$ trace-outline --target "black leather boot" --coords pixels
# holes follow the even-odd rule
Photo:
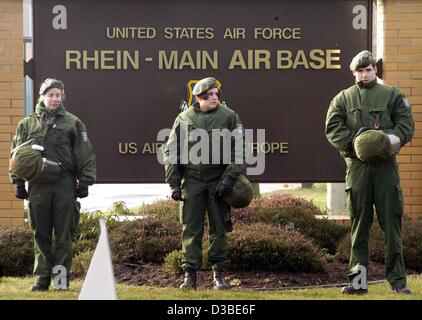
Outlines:
[[[191,289],[196,290],[197,286],[196,284],[197,280],[197,272],[195,271],[187,271],[189,272],[185,272],[185,276],[184,281],[180,286],[181,289]]]
[[[224,271],[214,271],[213,274],[213,279],[214,289],[217,290],[226,290],[230,288],[229,284],[225,281],[224,276]]]
[[[363,289],[359,288],[359,289],[354,288],[350,283],[349,285],[342,288],[341,291],[342,294],[357,295],[363,294],[367,294],[368,292],[368,290],[367,289]]]
[[[35,292],[48,291],[49,287],[50,286],[39,285],[41,284],[36,284],[30,288],[31,293],[32,292]]]
[[[392,289],[392,292],[402,294],[410,294],[413,292],[405,285],[403,285]]]

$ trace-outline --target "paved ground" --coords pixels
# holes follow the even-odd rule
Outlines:
[[[156,200],[163,199],[170,197],[170,187],[166,184],[97,184],[89,188],[89,197],[84,199],[79,200],[83,210],[106,210],[110,208],[115,201],[124,201],[129,208],[152,202]],[[296,188],[301,186],[301,184],[269,183],[260,183],[260,189],[262,193],[283,189]]]

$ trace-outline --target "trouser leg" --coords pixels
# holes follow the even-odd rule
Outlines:
[[[214,270],[223,271],[227,269],[230,261],[228,255],[228,247],[226,233],[226,225],[230,212],[230,206],[220,200],[215,200],[215,190],[218,182],[214,183],[209,183],[208,188],[207,208],[209,224],[209,242],[210,240],[208,255],[208,260],[213,267]]]
[[[373,217],[372,183],[370,169],[368,165],[358,160],[348,163],[348,172],[346,178],[347,204],[348,209],[351,219],[351,250],[348,279],[351,283],[355,277],[359,275],[367,274],[369,262],[369,234],[372,223]],[[367,279],[360,279],[366,283]]]
[[[66,177],[57,183],[55,189],[55,195],[53,203],[53,222],[55,242],[55,249],[53,261],[54,267],[58,269],[54,273],[60,283],[57,283],[61,288],[64,283],[68,287],[70,278],[72,258],[72,247],[73,241],[72,237],[78,223],[79,217],[79,210],[78,210],[74,192],[75,186],[71,177]],[[62,282],[66,279],[66,283]]]
[[[52,213],[52,204],[51,200],[53,195],[49,187],[37,185],[29,186],[29,199],[30,221],[31,227],[34,232],[34,255],[35,257],[33,273],[35,278],[35,283],[44,286],[49,286],[51,279],[52,257],[51,251],[53,222]]]
[[[189,183],[185,183],[182,189],[184,200],[180,202],[180,218],[182,226],[182,241],[183,261],[182,265],[185,271],[195,271],[200,269],[202,265],[202,241],[204,230],[204,221],[207,201],[206,192],[200,190],[202,187],[200,183],[191,182]]]
[[[384,232],[385,252],[385,271],[387,280],[393,288],[400,287],[406,285],[406,273],[404,264],[402,243],[401,236],[401,230],[403,210],[403,198],[399,180],[399,176],[395,161],[391,160],[380,165],[376,168],[375,183],[377,187],[374,194],[375,204],[378,220]]]

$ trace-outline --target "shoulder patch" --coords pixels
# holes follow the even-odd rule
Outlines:
[[[82,132],[81,134],[84,142],[88,142],[88,137],[87,132]]]
[[[243,123],[238,122],[236,125],[236,129],[235,127],[234,131],[237,135],[238,134],[244,135],[245,130],[242,124]]]
[[[403,98],[403,105],[408,108],[410,108],[411,105],[409,101],[405,98]]]

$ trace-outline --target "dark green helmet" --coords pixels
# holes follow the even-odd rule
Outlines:
[[[357,136],[354,141],[354,147],[357,158],[364,162],[371,163],[378,163],[387,159],[394,153],[390,139],[387,134],[380,130],[368,130]]]
[[[193,95],[197,96],[211,89],[216,88],[218,87],[216,79],[212,77],[207,77],[209,78],[205,78],[198,81],[195,85],[192,92]]]
[[[252,185],[248,179],[243,175],[239,175],[235,182],[234,188],[233,189],[233,193],[229,196],[223,199],[226,203],[235,208],[243,208],[249,205],[253,198],[253,190]]]
[[[64,92],[64,85],[62,81],[56,79],[50,78],[46,78],[48,79],[45,79],[41,86],[39,91],[39,95],[42,95],[47,91],[52,88],[56,88],[63,92]]]
[[[10,171],[18,177],[27,181],[33,180],[35,178],[41,173],[43,166],[43,160],[41,151],[33,149],[31,145],[27,145],[17,149],[12,155],[10,167]]]

